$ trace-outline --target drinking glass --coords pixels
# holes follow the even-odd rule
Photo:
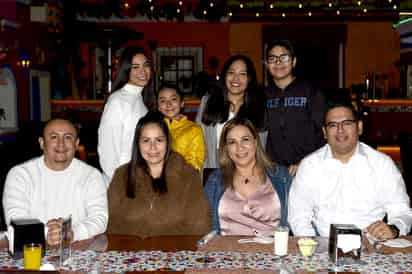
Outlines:
[[[41,261],[42,255],[42,245],[40,244],[31,243],[29,244],[24,245],[23,249],[24,261],[24,269],[27,270],[40,270]]]
[[[309,238],[302,238],[297,241],[297,245],[299,253],[306,259],[308,259],[312,257],[315,252],[318,245],[318,243],[315,239]]]
[[[275,229],[274,234],[274,254],[280,256],[286,256],[288,253],[288,244],[289,232],[289,228],[285,226],[279,226]]]

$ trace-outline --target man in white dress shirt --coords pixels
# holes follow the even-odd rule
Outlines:
[[[409,233],[412,222],[412,212],[409,206],[409,199],[401,174],[391,159],[386,155],[375,150],[358,140],[362,133],[363,127],[362,121],[358,120],[357,113],[350,102],[336,102],[329,104],[325,117],[325,124],[323,131],[327,144],[303,159],[291,187],[289,203],[289,220],[293,233],[298,236],[312,236],[318,234],[325,236],[329,235],[330,224],[353,224],[381,240],[391,239]],[[382,222],[386,214],[388,223]]]
[[[59,244],[61,226],[64,218],[72,216],[72,231],[74,240],[80,240],[90,238],[98,234],[105,232],[108,220],[107,195],[106,186],[99,171],[74,157],[79,141],[77,132],[72,123],[62,119],[55,119],[48,122],[44,127],[43,134],[39,139],[40,146],[43,151],[43,155],[16,166],[9,171],[6,179],[3,196],[3,205],[7,226],[12,219],[27,218],[39,218],[47,227],[47,242],[51,245]]]

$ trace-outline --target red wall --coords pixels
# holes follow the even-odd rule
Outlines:
[[[124,26],[135,30],[144,34],[144,40],[136,43],[136,44],[147,47],[147,42],[151,40],[156,41],[158,47],[168,47],[189,46],[203,47],[204,51],[204,57],[203,61],[205,69],[208,70],[208,62],[209,57],[214,56],[219,59],[219,65],[218,72],[222,68],[224,61],[230,56],[229,43],[229,37],[230,25],[227,23],[223,24],[201,23],[157,23],[129,23],[116,23],[112,25]]]
[[[1,0],[0,9],[0,18],[4,18],[9,20],[14,21],[16,20],[16,0]]]

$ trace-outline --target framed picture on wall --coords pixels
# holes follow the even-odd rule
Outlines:
[[[191,94],[193,90],[193,80],[195,75],[194,64],[194,56],[161,56],[161,77],[164,82],[172,83],[176,85],[180,88],[183,93],[187,94]]]
[[[158,77],[156,80],[156,90],[160,87],[162,83],[171,83],[179,86],[182,92],[190,96],[194,94],[194,84],[195,78],[199,72],[203,71],[203,49],[199,47],[179,47],[177,48],[158,48],[154,53],[154,67],[158,73]]]

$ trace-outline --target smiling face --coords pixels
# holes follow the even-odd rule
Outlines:
[[[337,159],[343,162],[347,162],[354,153],[360,136],[363,130],[363,126],[362,121],[356,121],[354,116],[350,109],[343,107],[337,107],[329,110],[326,115],[326,124],[323,128],[324,135],[327,141],[331,148],[333,156]]]
[[[243,95],[248,85],[248,73],[246,64],[241,60],[235,60],[230,66],[225,76],[225,84],[227,89],[230,94],[235,95]]]
[[[158,100],[157,99],[158,104],[158,110],[169,119],[173,120],[178,118],[181,109],[184,105],[176,90],[171,88],[164,88],[159,91]]]
[[[145,87],[148,83],[150,79],[151,75],[151,67],[150,63],[147,59],[144,54],[138,54],[135,55],[132,59],[132,60],[128,83],[131,84],[138,86]]]
[[[269,52],[267,58],[269,61],[271,58],[278,59],[273,62],[267,62],[266,66],[269,72],[272,76],[275,82],[280,81],[292,81],[293,77],[293,69],[296,64],[296,58],[291,56],[291,54],[285,47],[279,46],[274,46]],[[285,62],[280,61],[282,58],[287,59],[281,56],[289,55],[289,59]]]
[[[154,166],[163,165],[165,158],[167,147],[167,139],[163,131],[158,124],[152,123],[145,125],[142,129],[139,140],[139,147],[142,157],[146,162],[149,167]]]
[[[40,146],[43,151],[44,155],[44,160],[47,167],[53,170],[58,171],[66,169],[71,163],[77,149],[79,142],[76,131],[73,125],[69,122],[65,120],[60,119],[56,119],[49,122],[46,126],[43,132],[43,136],[39,138],[39,142]]]
[[[231,129],[228,133],[226,137],[226,145],[229,158],[233,161],[236,167],[253,167],[256,162],[256,150],[257,140],[253,136],[252,132],[246,126],[238,125]]]

